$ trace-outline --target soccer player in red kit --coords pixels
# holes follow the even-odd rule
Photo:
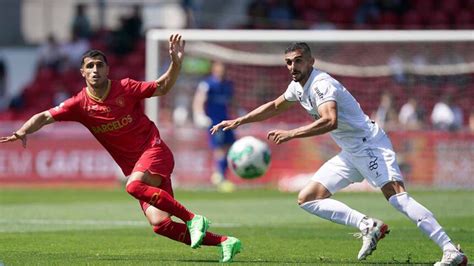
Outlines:
[[[143,211],[154,231],[158,234],[189,245],[197,249],[200,245],[221,246],[221,262],[230,262],[241,249],[241,241],[234,237],[224,236],[206,232],[210,223],[207,218],[190,211],[174,199],[170,176],[174,167],[173,154],[162,139],[156,126],[144,113],[141,102],[144,98],[166,95],[177,80],[183,59],[185,43],[180,34],[172,34],[169,40],[169,51],[171,63],[167,71],[157,81],[141,82],[130,79],[108,80],[109,68],[105,54],[97,50],[90,50],[83,55],[80,71],[86,82],[86,86],[79,93],[63,102],[58,106],[32,116],[22,127],[10,136],[0,138],[0,143],[21,140],[24,147],[26,147],[27,135],[37,131],[46,125],[58,121],[77,121],[86,127],[111,155],[128,179],[126,186],[127,192],[138,200]],[[170,216],[176,216],[185,223],[180,223],[172,221]]]

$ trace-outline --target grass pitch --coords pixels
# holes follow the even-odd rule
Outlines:
[[[0,189],[0,265],[201,265],[218,263],[219,255],[217,247],[203,247],[197,250],[154,234],[142,213],[137,202],[122,190],[58,189],[30,189],[26,190]],[[209,231],[236,236],[242,240],[244,251],[237,255],[234,264],[239,265],[259,264],[272,265],[330,264],[337,265],[368,264],[431,264],[440,259],[442,254],[436,245],[420,232],[415,225],[389,205],[380,193],[339,193],[334,197],[369,215],[382,219],[390,226],[391,232],[379,245],[376,251],[364,261],[360,262],[356,259],[361,242],[350,235],[354,229],[332,223],[311,215],[299,208],[296,203],[296,194],[283,193],[269,190],[245,190],[230,194],[222,194],[214,192],[194,192],[176,191],[175,197],[194,212],[205,215],[213,222]],[[441,224],[456,243],[461,243],[464,251],[474,262],[474,197],[472,191],[420,191],[411,193],[417,200],[433,211]]]

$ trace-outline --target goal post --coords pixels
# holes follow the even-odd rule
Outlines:
[[[235,102],[239,104],[232,112],[233,118],[283,94],[290,80],[283,58],[284,50],[290,42],[308,42],[315,59],[315,67],[330,74],[340,81],[357,98],[365,112],[371,116],[376,112],[383,94],[388,93],[393,97],[392,107],[398,112],[403,104],[410,98],[416,98],[422,107],[424,127],[414,130],[406,130],[398,125],[387,123],[382,126],[390,133],[403,172],[409,183],[436,186],[473,187],[474,165],[469,161],[474,153],[474,136],[464,128],[455,135],[433,131],[430,122],[430,113],[435,103],[444,95],[451,95],[463,111],[465,126],[470,112],[474,110],[474,30],[234,30],[152,29],[146,33],[146,80],[156,80],[165,70],[169,63],[168,40],[171,34],[180,33],[186,41],[184,65],[175,88],[166,97],[155,97],[145,100],[145,112],[159,127],[179,159],[175,171],[175,181],[181,186],[205,182],[211,174],[212,164],[205,138],[205,132],[192,126],[191,100],[198,81],[205,76],[202,70],[202,61],[220,60],[226,64],[228,76],[235,84]],[[297,139],[286,145],[272,146],[272,164],[267,176],[254,182],[268,182],[287,187],[298,182],[285,182],[304,173],[312,173],[325,161],[339,151],[326,135],[316,138]],[[253,135],[263,138],[269,129],[280,128],[295,128],[311,121],[302,108],[293,108],[281,116],[262,123],[246,125],[236,131],[238,136]]]
[[[474,45],[474,30],[331,30],[319,31],[297,30],[196,30],[178,29],[174,30],[170,29],[150,29],[146,35],[146,80],[153,80],[159,78],[159,63],[163,56],[158,48],[158,43],[162,41],[166,42],[171,34],[180,33],[187,42],[228,42],[245,43],[251,42],[262,43],[271,42],[290,43],[296,41],[301,41],[315,43],[380,43],[387,42],[391,43],[428,42],[469,42]],[[147,115],[156,123],[158,123],[158,98],[147,99],[145,107]],[[467,65],[461,66],[459,71],[472,73],[474,68],[474,60]],[[391,73],[389,70],[381,70],[387,75]]]

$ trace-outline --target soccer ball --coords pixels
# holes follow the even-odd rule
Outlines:
[[[230,148],[227,156],[227,160],[231,170],[240,177],[246,179],[253,179],[262,176],[267,170],[270,164],[271,154],[269,147],[266,143],[252,136],[247,136],[237,140]]]

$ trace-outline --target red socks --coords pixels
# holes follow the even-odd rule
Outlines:
[[[156,225],[158,226],[153,226],[153,231],[158,234],[183,243],[190,245],[190,236],[187,228],[185,224],[181,223],[174,222],[169,218]],[[209,232],[207,232],[203,240],[202,244],[209,246],[216,246],[227,239],[227,237],[219,235]]]
[[[195,215],[189,211],[182,205],[177,201],[168,193],[162,189],[150,186],[138,180],[135,180],[128,184],[126,188],[127,192],[137,199],[148,203],[153,206],[170,214],[179,218],[184,221],[190,221]]]
[[[128,184],[126,188],[127,192],[137,199],[146,202],[155,207],[179,218],[184,221],[190,221],[195,215],[189,211],[168,193],[162,189],[150,186],[138,180],[136,180]],[[169,218],[168,218],[152,228],[158,234],[183,243],[190,245],[190,237],[186,224],[174,222]],[[215,246],[226,240],[227,237],[208,232],[206,232],[202,245]]]

